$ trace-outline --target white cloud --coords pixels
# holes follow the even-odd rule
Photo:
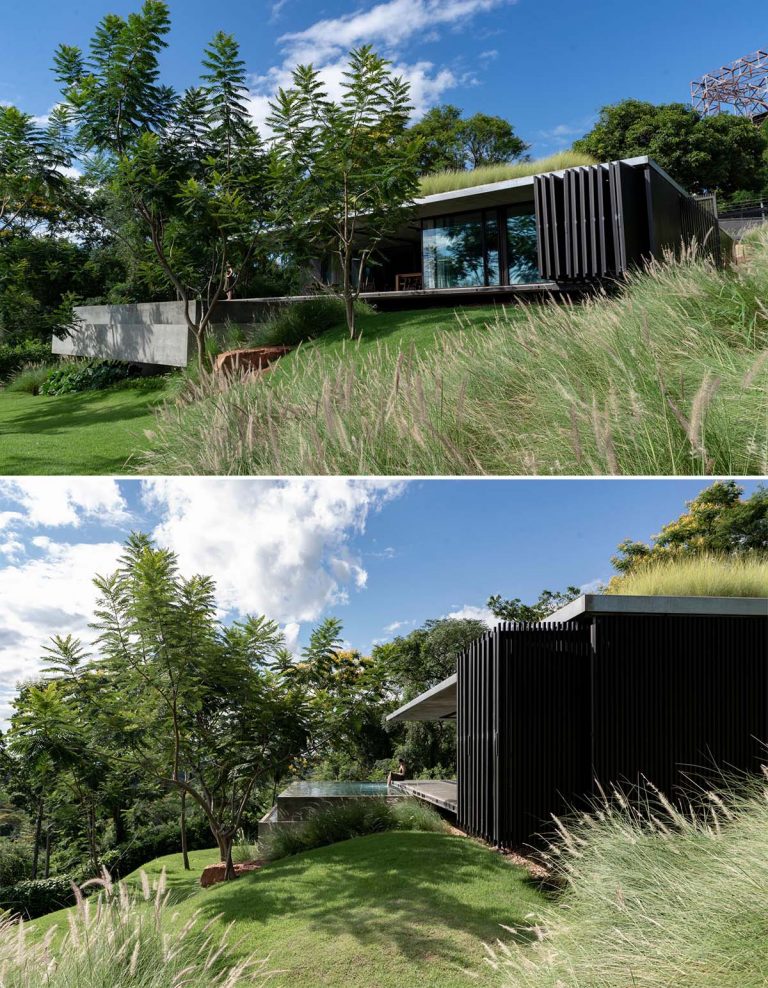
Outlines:
[[[414,620],[403,620],[401,621],[395,621],[384,627],[384,631],[392,633],[400,629],[414,626],[417,622]]]
[[[600,593],[602,587],[609,581],[604,578],[596,578],[583,584],[579,588],[582,594],[593,594]]]
[[[0,480],[0,496],[16,501],[21,511],[0,513],[0,528],[9,518],[16,524],[40,525],[53,527],[68,526],[79,526],[84,520],[97,519],[103,524],[119,525],[125,523],[130,517],[117,481],[107,477],[77,478],[46,477],[42,478],[20,478],[9,480]]]
[[[59,544],[35,539],[44,552],[41,557],[17,562],[12,559],[0,570],[0,723],[9,716],[11,699],[18,683],[36,676],[44,663],[42,659],[43,649],[53,635],[71,633],[89,642],[93,635],[87,625],[92,616],[97,593],[92,582],[93,575],[107,573],[114,569],[121,547],[117,542],[86,544]]]
[[[219,604],[228,612],[265,614],[287,626],[317,620],[328,608],[346,603],[351,592],[363,590],[368,576],[360,558],[349,546],[350,535],[364,530],[368,515],[403,490],[403,482],[355,480],[342,478],[294,479],[283,481],[243,481],[197,478],[143,480],[144,500],[159,512],[162,519],[153,533],[157,541],[178,553],[182,571],[208,573],[216,579]]]
[[[333,99],[340,95],[348,51],[365,43],[371,44],[389,57],[396,72],[409,82],[415,118],[419,118],[449,90],[462,83],[462,77],[446,66],[437,66],[430,60],[409,61],[402,50],[413,42],[425,43],[438,41],[440,28],[459,30],[475,16],[514,4],[517,0],[385,0],[368,8],[337,17],[318,20],[304,30],[286,33],[278,39],[284,61],[251,80],[250,112],[263,134],[269,134],[265,120],[269,114],[269,102],[279,87],[286,88],[292,84],[291,74],[296,65],[313,63]],[[272,18],[278,16],[285,0],[277,0],[272,7]],[[494,56],[486,52],[483,60]]]
[[[464,619],[481,621],[485,623],[490,627],[496,626],[497,620],[488,608],[465,604],[459,607],[445,615],[446,618],[460,620]]]
[[[316,62],[329,60],[363,43],[378,45],[394,48],[443,25],[453,27],[480,13],[486,13],[508,4],[511,0],[387,0],[366,10],[318,21],[305,30],[286,34],[279,39],[290,51],[297,62]]]

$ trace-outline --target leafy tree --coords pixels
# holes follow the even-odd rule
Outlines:
[[[419,162],[420,174],[428,174],[439,171],[472,169],[487,165],[504,163],[521,158],[528,149],[528,145],[518,137],[510,123],[502,117],[478,113],[466,119],[462,118],[462,111],[453,105],[447,104],[431,108],[410,130],[411,136],[417,139],[419,146]]]
[[[543,590],[536,601],[532,604],[524,604],[520,598],[505,599],[498,595],[493,595],[488,598],[487,605],[496,618],[507,621],[539,622],[570,602],[578,598],[581,594],[580,588],[573,586],[569,586],[563,591],[557,591]]]
[[[64,114],[58,109],[54,111],[45,127],[38,126],[32,117],[13,106],[0,106],[0,235],[13,231],[32,229],[44,223],[55,223],[71,182],[64,169],[72,162],[66,147]]]
[[[91,175],[101,181],[113,200],[112,210],[104,209],[102,220],[121,212],[136,218],[142,235],[184,308],[186,323],[197,339],[198,361],[203,362],[206,335],[216,305],[223,295],[229,263],[236,271],[248,266],[259,249],[266,228],[275,224],[270,209],[268,156],[248,115],[245,67],[233,37],[219,32],[205,51],[201,85],[179,94],[160,82],[159,61],[170,26],[168,5],[160,0],[145,0],[140,12],[124,18],[111,14],[103,17],[91,41],[87,57],[78,47],[60,45],[55,57],[57,77],[63,87],[64,105],[73,126],[77,153],[89,159]]]
[[[123,740],[128,759],[160,783],[185,793],[204,812],[229,877],[233,877],[232,844],[256,783],[271,775],[306,745],[308,726],[305,701],[269,668],[280,655],[284,642],[274,622],[251,617],[224,627],[217,619],[213,582],[206,576],[180,577],[174,554],[155,547],[145,535],[133,535],[128,541],[117,573],[95,579],[100,596],[94,624],[100,635],[101,661],[91,665],[93,673],[105,671],[113,689],[101,691],[108,698],[97,712],[105,738],[117,731]]]
[[[390,71],[390,64],[367,46],[351,51],[339,102],[330,99],[317,70],[310,65],[295,68],[291,89],[280,89],[272,106],[269,122],[276,135],[277,172],[285,214],[296,236],[294,250],[337,257],[341,273],[341,288],[350,336],[355,338],[355,305],[371,255],[386,236],[396,231],[408,217],[412,200],[419,188],[415,143],[407,137],[406,127],[410,109],[408,84]]]
[[[761,487],[747,499],[742,497],[743,489],[733,480],[715,482],[687,504],[688,510],[662,528],[661,532],[653,537],[650,544],[627,539],[618,546],[619,554],[612,558],[613,565],[621,573],[626,573],[639,563],[678,554],[713,553],[737,554],[748,553],[768,553],[768,488]]]
[[[429,620],[406,636],[397,636],[393,641],[376,646],[372,653],[372,660],[382,671],[388,695],[397,703],[405,702],[454,673],[458,656],[475,640],[487,631],[487,627],[482,621],[458,619]],[[451,721],[409,722],[392,727],[398,755],[402,755],[410,766],[421,766],[427,770],[439,768],[449,772],[455,764],[455,727]]]
[[[764,155],[768,146],[767,138],[747,118],[726,114],[705,118],[688,106],[677,103],[655,105],[632,98],[602,108],[598,122],[588,134],[574,143],[574,149],[603,161],[648,154],[685,188],[693,192],[715,191],[728,195],[738,190],[758,189],[766,180]]]

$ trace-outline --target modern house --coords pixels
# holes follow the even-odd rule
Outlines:
[[[647,779],[673,800],[690,787],[720,772],[758,772],[768,754],[768,598],[656,597],[585,595],[539,624],[500,624],[476,642],[459,658],[455,674],[390,714],[388,721],[451,719],[456,722],[457,782],[407,782],[406,791],[454,811],[458,826],[503,848],[534,844],[551,829],[553,815],[567,815],[616,785],[629,792]]]
[[[728,238],[721,238],[714,200],[703,203],[690,196],[650,158],[638,157],[625,160],[563,169],[429,195],[416,200],[410,221],[378,247],[366,271],[357,271],[363,298],[381,309],[512,299],[532,294],[570,294],[619,278],[643,261],[694,243],[720,263],[726,258]],[[64,340],[53,339],[53,352],[184,366],[193,351],[179,302],[89,307],[79,308],[80,327]],[[275,305],[291,303],[287,299],[245,299],[220,303],[213,325],[257,323]],[[332,265],[317,262],[314,288],[336,281]]]

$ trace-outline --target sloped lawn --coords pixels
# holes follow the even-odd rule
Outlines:
[[[540,910],[544,899],[522,871],[467,838],[430,833],[394,832],[355,839],[282,860],[229,884],[202,891],[196,883],[203,865],[216,860],[216,851],[192,852],[193,873],[182,872],[180,854],[158,859],[144,868],[154,878],[165,864],[178,908],[176,922],[183,923],[198,909],[204,921],[217,917],[217,924],[235,923],[230,940],[241,943],[238,950],[269,957],[270,970],[282,972],[267,983],[288,988],[401,988],[412,985],[452,988],[497,983],[484,961],[483,941],[515,939],[498,924],[521,928],[530,925],[529,913]],[[35,922],[40,932],[55,923],[65,927],[64,911]]]

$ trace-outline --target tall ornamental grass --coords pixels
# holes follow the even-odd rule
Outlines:
[[[552,303],[509,314],[503,307],[485,327],[451,333],[426,354],[381,343],[364,351],[354,342],[340,352],[317,346],[302,352],[272,375],[232,380],[203,375],[160,413],[153,449],[141,467],[146,471],[199,474],[689,474],[764,475],[768,470],[768,225],[752,240],[748,262],[725,272],[693,254],[636,272],[616,296],[600,295],[580,304]]]
[[[556,872],[566,887],[559,900],[518,933],[533,937],[533,946],[488,945],[488,960],[502,975],[500,983],[512,988],[759,988],[768,983],[768,786],[757,783],[741,794],[702,793],[699,813],[680,812],[657,793],[651,793],[647,811],[632,810],[620,794],[605,802],[596,814],[569,828],[562,826],[561,839],[553,849]]]
[[[175,930],[164,873],[152,888],[146,874],[141,873],[142,891],[138,896],[121,883],[113,884],[107,873],[98,883],[101,887],[97,895],[86,900],[78,889],[76,908],[67,915],[67,928],[60,936],[54,926],[42,939],[29,934],[35,925],[3,916],[0,920],[0,988],[152,988],[233,988],[265,984],[269,976],[264,960],[243,956],[237,943],[231,943],[231,925],[223,926],[219,915],[203,923],[197,912],[182,926]]]
[[[635,564],[630,572],[613,578],[605,591],[610,594],[690,596],[768,597],[768,557],[758,555],[735,556],[731,555],[699,554],[687,557],[672,553],[668,559],[657,559]]]

